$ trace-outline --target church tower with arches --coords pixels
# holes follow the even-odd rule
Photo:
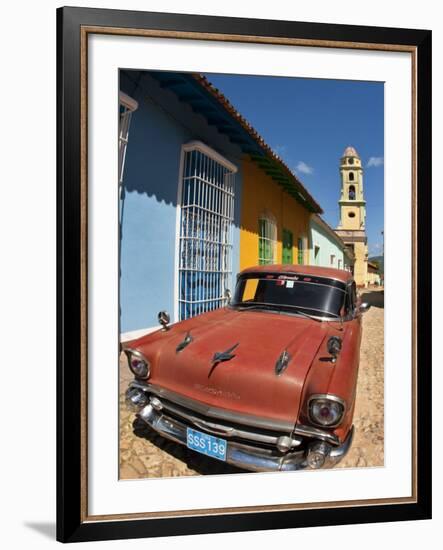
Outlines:
[[[336,232],[342,239],[348,248],[352,249],[355,258],[353,268],[354,278],[358,287],[366,287],[368,279],[368,254],[367,239],[365,227],[366,211],[366,203],[364,198],[363,179],[363,169],[360,157],[354,147],[349,146],[345,150],[340,162],[341,192],[339,203],[340,219]]]

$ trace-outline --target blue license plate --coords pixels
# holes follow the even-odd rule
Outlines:
[[[187,429],[187,446],[188,448],[211,457],[222,461],[226,461],[227,442],[225,440],[188,428]]]

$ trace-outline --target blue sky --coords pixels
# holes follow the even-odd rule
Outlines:
[[[366,227],[370,257],[381,253],[384,218],[384,87],[382,83],[312,79],[206,74],[207,78],[225,95],[234,106],[254,127],[274,150],[298,176],[306,187],[323,208],[325,220],[335,229],[339,220],[338,202],[340,187],[339,161],[346,146],[353,145],[361,157],[364,168],[364,189],[367,206]]]

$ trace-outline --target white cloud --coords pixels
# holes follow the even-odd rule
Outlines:
[[[298,161],[297,166],[296,164],[295,170],[297,173],[310,174],[312,174],[314,170],[313,168],[304,162],[302,161]]]
[[[367,167],[377,167],[382,166],[384,162],[384,158],[382,157],[370,157],[367,164]]]

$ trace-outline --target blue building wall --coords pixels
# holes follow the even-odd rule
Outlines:
[[[193,112],[187,104],[179,101],[173,93],[164,89],[147,73],[121,71],[119,88],[137,101],[139,106],[132,116],[126,155],[121,204],[120,281],[120,329],[122,333],[157,325],[157,312],[166,309],[173,320],[175,288],[176,221],[181,149],[182,145],[192,140],[199,140],[215,150],[237,166],[234,218],[233,251],[233,288],[235,277],[239,269],[241,176],[241,150],[208,124],[204,117]]]
[[[310,223],[310,250],[311,256],[310,261],[311,265],[317,265],[325,267],[331,267],[344,269],[344,256],[343,251],[337,240],[332,236],[327,229],[315,221],[315,217],[312,217]],[[317,256],[315,256],[315,249],[316,245],[319,249]],[[333,264],[331,262],[331,255],[336,256]],[[339,265],[339,260],[341,260],[341,265]]]

